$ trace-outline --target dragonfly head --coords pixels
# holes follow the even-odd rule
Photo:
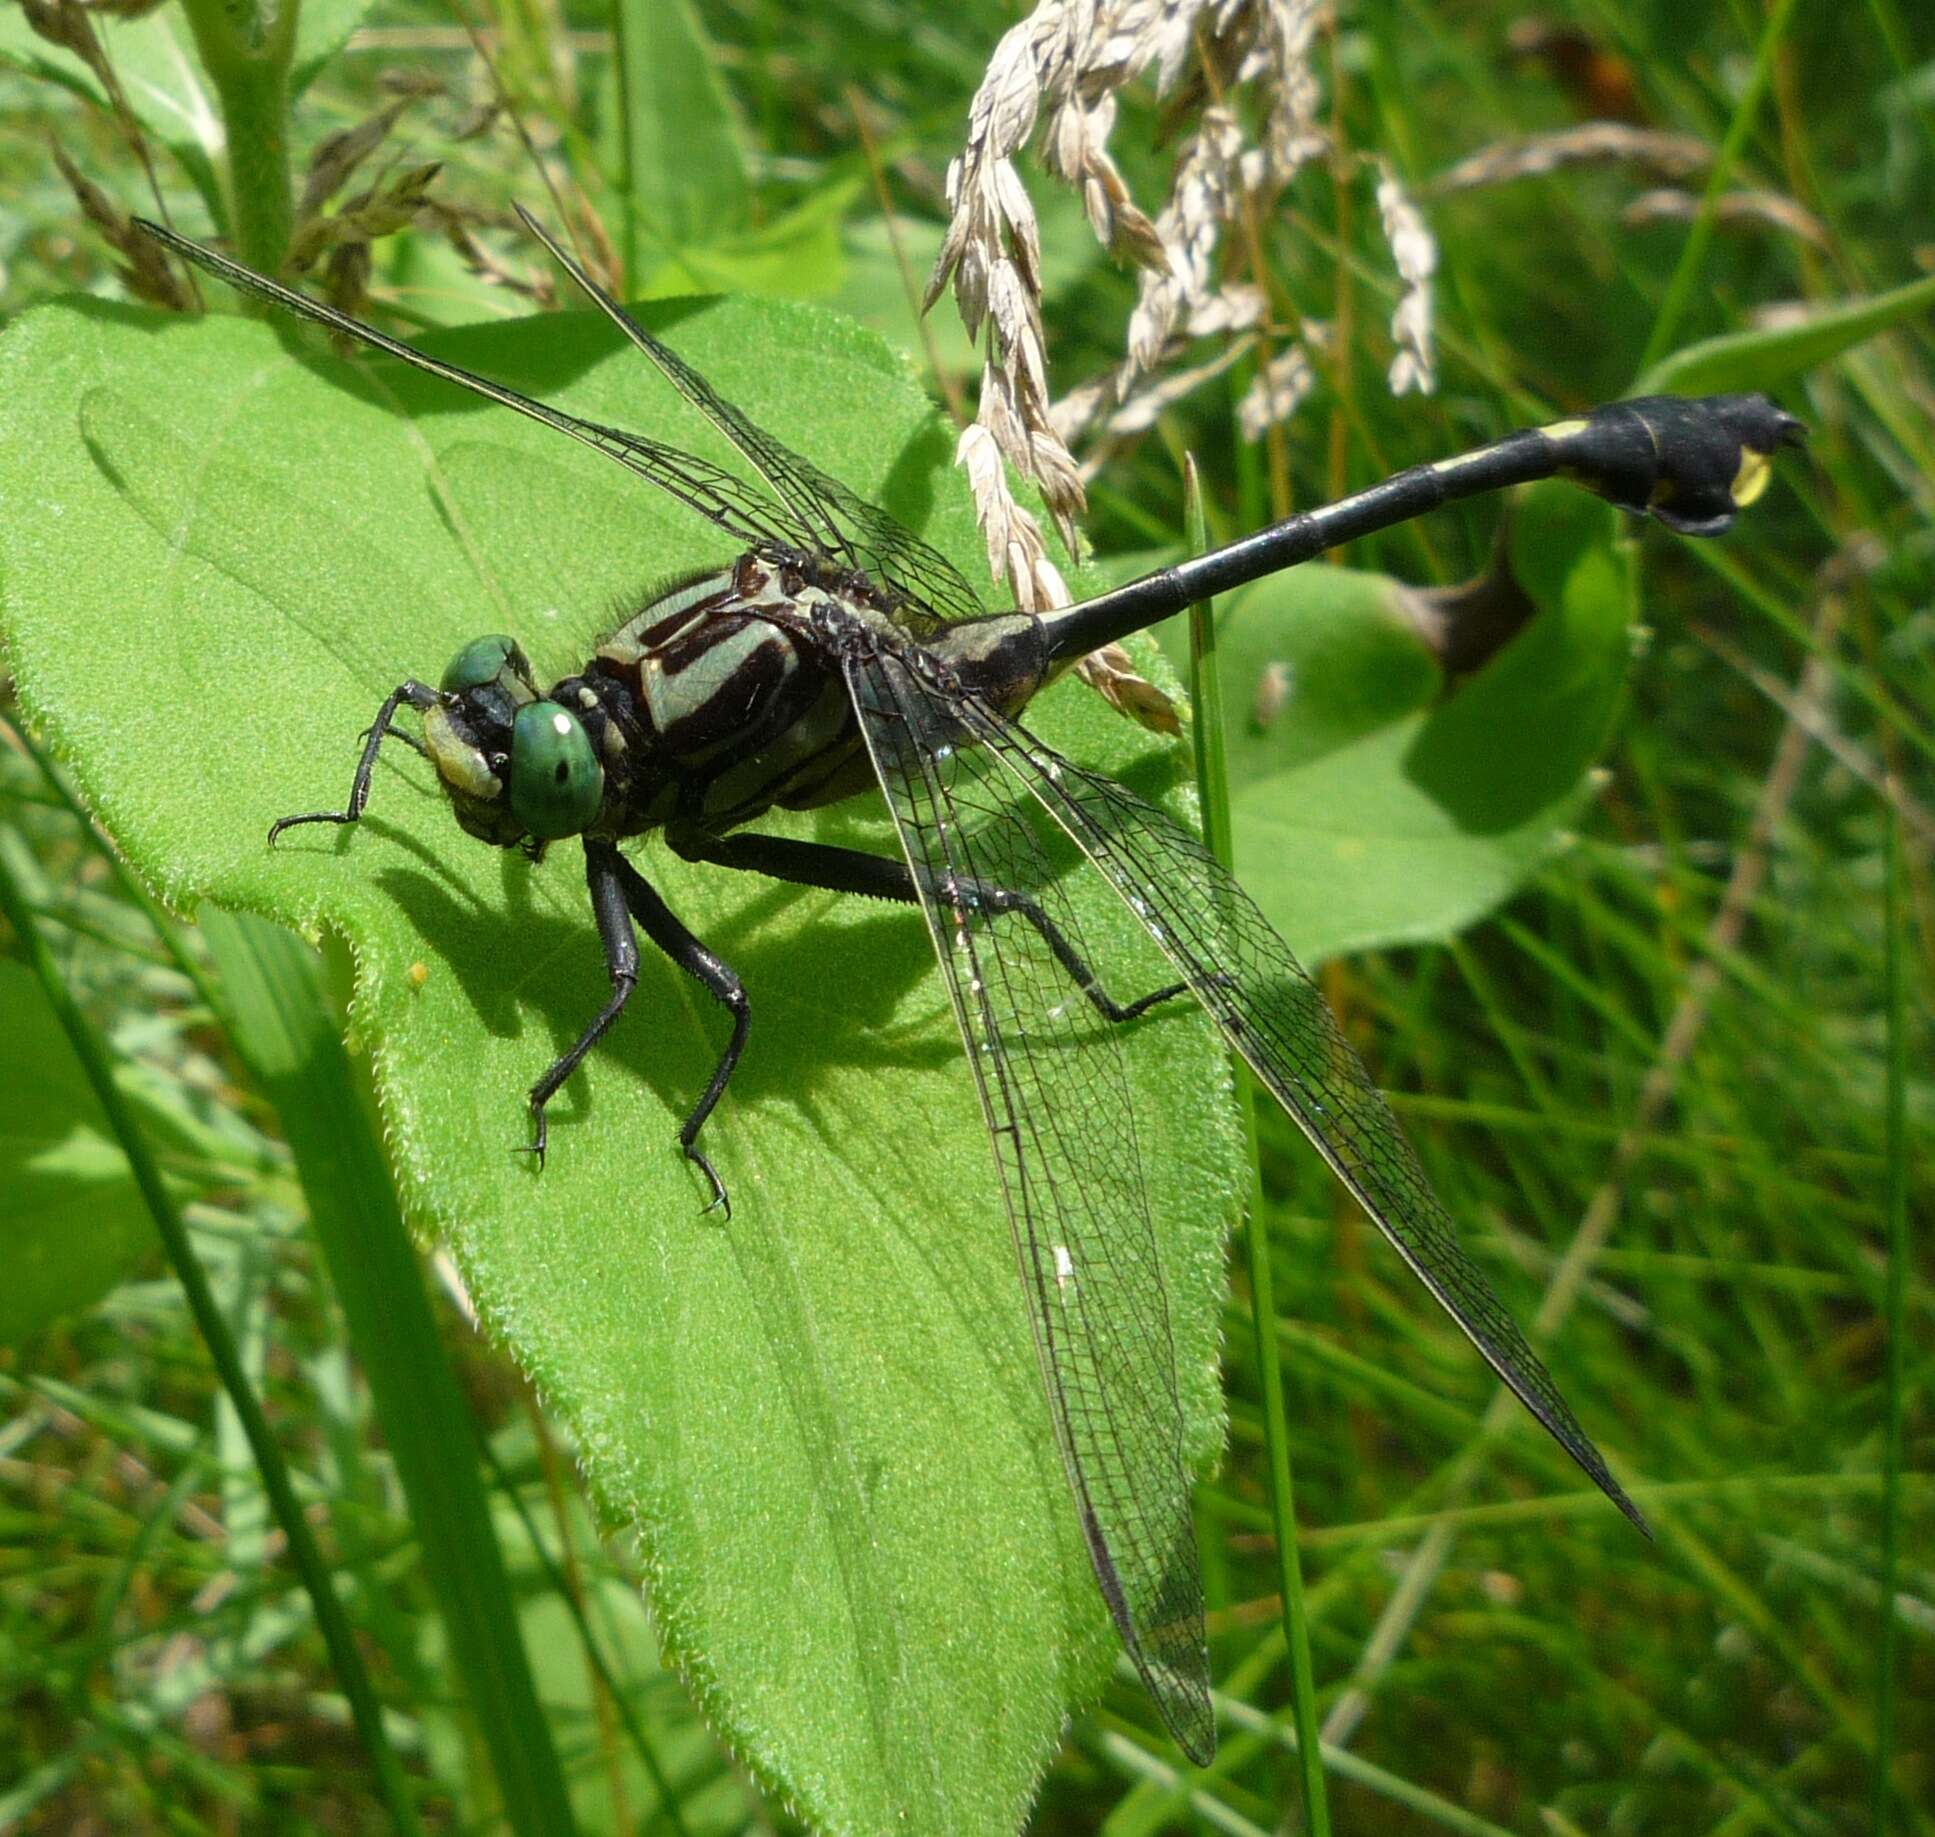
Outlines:
[[[463,830],[501,848],[547,842],[582,832],[598,814],[603,800],[604,772],[579,716],[559,703],[540,697],[522,649],[508,637],[493,634],[466,645],[443,671],[438,702],[423,716],[424,743]]]

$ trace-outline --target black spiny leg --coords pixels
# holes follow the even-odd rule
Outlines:
[[[742,834],[721,838],[682,823],[668,828],[667,838],[674,851],[686,859],[756,873],[795,884],[917,905],[919,884],[906,862],[846,848],[756,834]],[[963,880],[937,894],[945,903],[999,914],[1015,913],[1035,928],[1080,991],[1105,1018],[1116,1023],[1131,1021],[1155,1005],[1187,992],[1187,983],[1172,984],[1125,1005],[1110,998],[1087,963],[1035,900],[1025,893],[977,880]]]
[[[530,1100],[536,1126],[532,1150],[542,1160],[546,1138],[544,1107],[622,1011],[636,983],[638,953],[630,922],[635,919],[653,943],[681,969],[699,981],[733,1016],[732,1034],[699,1101],[680,1129],[678,1139],[683,1152],[705,1175],[714,1193],[707,1210],[719,1207],[730,1217],[730,1200],[723,1182],[696,1142],[701,1129],[724,1092],[743,1051],[749,1033],[749,1004],[737,973],[713,953],[671,912],[661,897],[609,840],[585,841],[587,883],[615,992],[570,1050],[553,1065],[532,1089]]]
[[[627,865],[610,842],[586,840],[585,851],[587,886],[614,993],[570,1049],[556,1060],[532,1088],[528,1097],[535,1131],[527,1150],[543,1165],[548,1135],[545,1106],[621,1013],[636,986],[639,957],[620,869]]]
[[[398,708],[406,703],[420,713],[434,706],[439,699],[435,691],[412,679],[400,684],[386,699],[367,733],[347,806],[343,811],[306,813],[276,819],[267,832],[271,846],[286,828],[312,823],[350,824],[358,821],[367,803],[374,764]],[[398,738],[410,738],[399,733]]]

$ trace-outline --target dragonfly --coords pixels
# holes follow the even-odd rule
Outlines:
[[[1622,1513],[1647,1528],[1478,1265],[1470,1259],[1391,1112],[1292,951],[1213,853],[1167,813],[1045,745],[1019,718],[1031,699],[1088,653],[1205,599],[1461,498],[1558,475],[1688,536],[1717,536],[1758,496],[1801,425],[1760,394],[1634,398],[1398,473],[1380,484],[1059,611],[990,613],[964,575],[930,545],[759,427],[633,317],[521,208],[527,229],[607,318],[738,451],[746,476],[645,436],[575,416],[444,361],[145,220],[144,233],[228,285],[556,430],[671,495],[731,541],[734,558],[663,589],[601,643],[576,674],[542,687],[513,637],[489,634],[462,647],[434,685],[410,678],[389,691],[367,732],[345,807],[281,816],[268,833],[360,820],[385,737],[405,738],[430,761],[460,827],[480,842],[533,855],[575,836],[612,993],[529,1091],[530,1152],[543,1163],[547,1104],[621,1016],[638,982],[640,933],[726,1010],[730,1036],[676,1140],[728,1218],[728,1191],[700,1142],[749,1039],[750,1003],[737,973],[682,922],[620,844],[655,832],[685,861],[919,908],[970,1064],[1009,1222],[1054,1436],[1101,1596],[1162,1721],[1191,1760],[1207,1763],[1216,1745],[1205,1622],[1167,1307],[1117,1034],[1149,1009],[1192,996],[1493,1369]],[[1069,846],[1113,888],[1174,968],[1177,981],[1124,1001],[1099,976],[1054,861]],[[770,810],[811,810],[876,791],[891,815],[897,858],[746,829]]]

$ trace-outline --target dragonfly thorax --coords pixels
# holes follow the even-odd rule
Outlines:
[[[578,708],[601,752],[608,785],[595,832],[620,838],[679,819],[718,831],[775,807],[804,808],[852,794],[870,778],[828,626],[886,628],[886,613],[862,580],[833,575],[786,551],[754,551],[741,555],[731,566],[678,583],[657,595],[600,645],[580,676],[552,691],[555,698]]]
[[[853,641],[902,642],[887,607],[862,577],[840,574],[785,551],[753,550],[728,567],[675,583],[656,595],[600,645],[581,671],[541,693],[521,648],[501,634],[475,640],[453,658],[423,719],[424,745],[465,832],[498,846],[528,846],[575,834],[621,839],[675,821],[695,822],[717,832],[776,807],[808,808],[850,796],[872,782],[839,661]]]

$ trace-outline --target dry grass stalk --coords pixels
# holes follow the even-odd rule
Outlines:
[[[167,223],[168,213],[147,142],[93,21],[95,13],[128,21],[152,9],[151,0],[95,0],[91,8],[77,0],[20,0],[23,16],[33,33],[80,58],[98,81],[119,130],[143,172],[158,216]],[[171,279],[163,286],[156,283],[157,261],[127,248],[110,233],[109,239],[130,264],[122,271],[142,298],[167,306],[180,291]],[[107,234],[110,224],[91,208],[71,169],[61,160],[62,168],[89,218]],[[118,221],[125,222],[97,191],[93,198]],[[186,301],[199,299],[192,277],[187,286]]]
[[[1437,261],[1437,244],[1387,162],[1379,161],[1376,196],[1387,242],[1403,287],[1389,327],[1397,349],[1388,372],[1388,386],[1394,396],[1415,390],[1428,395],[1434,387],[1431,278]]]
[[[1288,421],[1316,384],[1316,375],[1304,346],[1296,343],[1277,353],[1262,367],[1237,408],[1239,428],[1245,441],[1258,441],[1269,427]]]
[[[960,444],[992,568],[1024,609],[1065,603],[1036,519],[1013,496],[1006,467],[1035,483],[1071,554],[1086,480],[1109,444],[1150,426],[1161,410],[1235,361],[1268,314],[1261,286],[1227,274],[1226,233],[1252,207],[1265,217],[1280,192],[1328,145],[1312,51],[1328,12],[1326,0],[1043,0],[999,41],[971,106],[965,147],[946,175],[951,221],[926,294],[929,306],[950,282],[969,334],[990,333],[979,412]],[[1038,135],[1043,165],[1079,192],[1092,230],[1106,249],[1142,269],[1121,365],[1058,404],[1051,399],[1040,305],[1040,230],[1016,162]],[[1153,221],[1131,197],[1107,148],[1121,90],[1146,76],[1159,96],[1179,89],[1187,75],[1200,98],[1195,129],[1180,146],[1168,198]],[[1394,324],[1393,388],[1429,389],[1432,381],[1430,282],[1437,252],[1420,216],[1387,170],[1380,169],[1377,200],[1403,288]],[[1315,380],[1309,354],[1299,346],[1272,359],[1246,403],[1246,438],[1293,413]],[[1236,335],[1219,359],[1162,377],[1194,338]],[[1125,692],[1115,671],[1083,671],[1118,702]],[[1088,434],[1095,444],[1079,466],[1070,443]]]
[[[1666,179],[1682,179],[1708,168],[1713,150],[1699,137],[1649,130],[1614,121],[1595,121],[1561,132],[1495,143],[1440,173],[1425,190],[1434,196],[1544,176],[1567,167],[1585,165],[1632,164]]]
[[[1714,222],[1729,229],[1772,228],[1823,249],[1828,243],[1828,231],[1819,220],[1786,194],[1751,189],[1723,194],[1713,202]],[[1698,215],[1703,201],[1690,192],[1663,187],[1644,193],[1626,206],[1621,215],[1622,224],[1633,228],[1660,221],[1690,222]]]
[[[122,283],[134,297],[168,310],[188,312],[194,304],[193,296],[175,274],[159,244],[135,230],[131,219],[98,187],[85,177],[57,144],[52,147],[52,157],[85,216],[121,260],[119,272]]]
[[[1150,380],[1103,415],[1113,397],[1112,376],[1080,386],[1056,403],[1052,411],[1058,431],[1069,441],[1094,427],[1078,465],[1084,482],[1094,477],[1119,443],[1148,431],[1164,411],[1227,371],[1255,349],[1254,337],[1238,334],[1208,361],[1182,370],[1171,370]]]

